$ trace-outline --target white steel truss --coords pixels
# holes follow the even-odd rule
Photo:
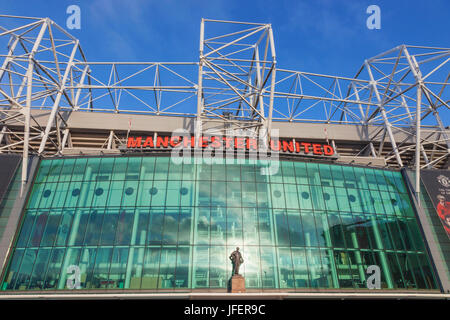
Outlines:
[[[57,155],[70,143],[70,128],[66,121],[71,112],[102,112],[194,117],[197,121],[197,134],[201,133],[202,121],[225,123],[229,129],[252,129],[267,141],[273,121],[322,123],[327,124],[347,124],[378,127],[377,142],[371,141],[355,157],[365,153],[375,157],[384,157],[387,162],[398,167],[415,167],[418,178],[421,168],[448,168],[450,151],[448,128],[450,101],[449,78],[450,48],[445,48],[402,45],[366,60],[353,78],[319,74],[278,68],[272,26],[267,24],[201,19],[199,62],[88,62],[78,40],[48,18],[34,18],[0,15],[0,46],[7,48],[0,55],[0,152],[21,152],[23,156],[22,182],[26,182],[28,157],[30,153],[48,156]],[[39,125],[31,111],[36,109],[51,111],[46,126]],[[111,149],[116,135],[112,130],[103,148]],[[12,130],[12,124],[21,123],[22,131]],[[394,133],[401,133],[405,141],[395,140]],[[405,162],[405,154],[413,154],[414,160]]]

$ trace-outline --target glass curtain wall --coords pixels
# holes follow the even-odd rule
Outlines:
[[[399,172],[359,167],[302,162],[280,161],[278,173],[264,176],[260,170],[269,164],[258,160],[228,160],[212,165],[193,161],[175,165],[169,157],[121,157],[47,159],[42,160],[1,286],[2,290],[65,290],[69,279],[79,278],[79,289],[184,290],[226,290],[231,274],[230,254],[238,246],[245,260],[240,272],[244,276],[247,290],[282,290],[297,291],[313,288],[353,289],[366,287],[368,265],[378,265],[381,271],[381,286],[385,289],[436,289],[436,283],[407,191]]]

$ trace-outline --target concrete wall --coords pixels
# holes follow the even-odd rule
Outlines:
[[[170,132],[182,128],[187,130],[193,132],[195,118],[190,117],[172,116],[157,116],[145,114],[121,114],[79,111],[70,113],[62,113],[63,117],[67,122],[70,129],[87,132],[92,131],[126,131],[130,129],[133,132]],[[376,126],[313,123],[283,122],[276,121],[272,125],[273,129],[279,129],[280,137],[287,137],[312,140],[316,140],[333,139],[339,141],[377,141],[381,140],[380,127]],[[403,142],[414,143],[415,141],[407,134],[403,131],[407,131],[412,129],[405,128],[401,130],[392,128],[396,141],[400,143]],[[32,115],[38,124],[45,128],[50,111],[36,110],[32,110]],[[216,128],[223,129],[223,122],[219,120],[214,121],[205,121],[203,127],[205,129]],[[422,136],[429,136],[432,131],[422,128]],[[20,122],[14,123],[12,122],[8,125],[14,125],[21,126]],[[450,135],[450,130],[448,130],[448,135]]]

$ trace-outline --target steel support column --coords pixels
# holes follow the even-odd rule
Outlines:
[[[395,139],[391,127],[391,125],[387,117],[386,112],[384,107],[384,103],[380,96],[377,86],[377,84],[374,78],[368,61],[366,59],[365,64],[366,68],[370,78],[370,84],[372,87],[376,96],[380,110],[385,126],[387,132],[389,136],[394,153],[396,157],[397,162],[400,167],[403,167],[403,163],[401,159]]]

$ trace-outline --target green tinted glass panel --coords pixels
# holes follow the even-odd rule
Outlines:
[[[371,265],[380,266],[382,289],[438,289],[411,201],[400,172],[370,168],[300,161],[225,160],[210,164],[200,159],[175,164],[169,157],[133,155],[125,156],[84,157],[42,160],[2,279],[1,290],[66,290],[71,266],[79,271],[80,290],[147,290],[154,291],[227,290],[232,270],[229,254],[239,247],[244,259],[239,272],[244,275],[247,289],[257,290],[277,290],[300,291],[313,288],[366,290],[367,268]],[[278,168],[273,175],[267,175],[260,169],[269,167]]]

